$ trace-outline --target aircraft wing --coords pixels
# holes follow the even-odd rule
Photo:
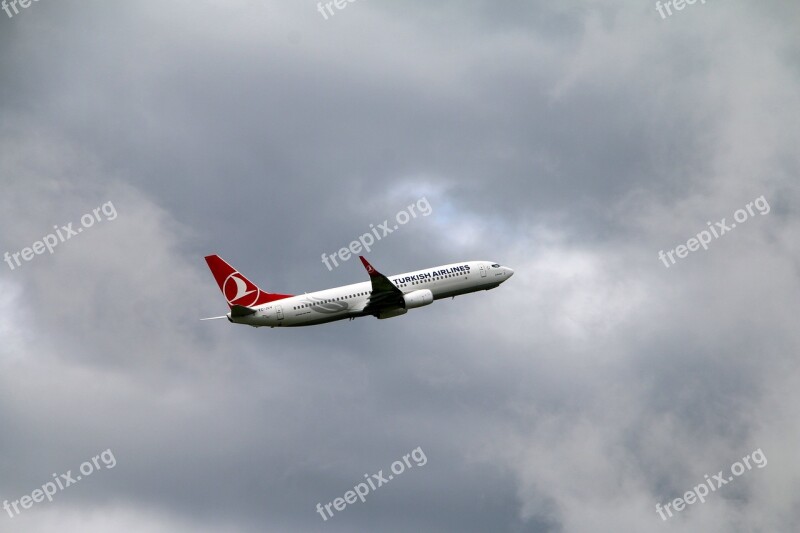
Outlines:
[[[377,271],[363,256],[358,256],[369,274],[372,285],[372,292],[369,301],[362,311],[368,314],[375,314],[384,309],[403,308],[405,304],[402,291],[397,287],[385,276]]]

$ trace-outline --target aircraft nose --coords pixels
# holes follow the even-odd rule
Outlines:
[[[505,272],[507,277],[509,277],[513,276],[514,272],[514,270],[510,268],[506,267],[504,267]]]

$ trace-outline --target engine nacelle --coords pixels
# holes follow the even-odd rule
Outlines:
[[[420,307],[431,304],[433,301],[433,295],[431,291],[427,289],[422,289],[410,292],[404,295],[404,300],[406,309],[411,309]]]

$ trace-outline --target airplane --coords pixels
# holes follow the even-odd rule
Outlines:
[[[363,256],[359,256],[370,277],[368,281],[300,295],[270,293],[261,289],[217,255],[209,255],[205,259],[231,310],[226,315],[201,319],[208,320],[227,318],[229,322],[257,327],[293,327],[317,325],[334,321],[369,316],[385,319],[407,314],[408,310],[429,305],[435,300],[495,288],[515,274],[512,269],[490,261],[470,261],[445,265],[386,277],[377,271]]]

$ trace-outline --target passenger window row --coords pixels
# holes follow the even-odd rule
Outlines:
[[[359,292],[347,296],[328,299],[316,302],[301,305],[292,307],[294,310],[306,308],[316,305],[328,303],[336,301],[340,301],[359,296],[364,296],[369,295],[369,292]]]

